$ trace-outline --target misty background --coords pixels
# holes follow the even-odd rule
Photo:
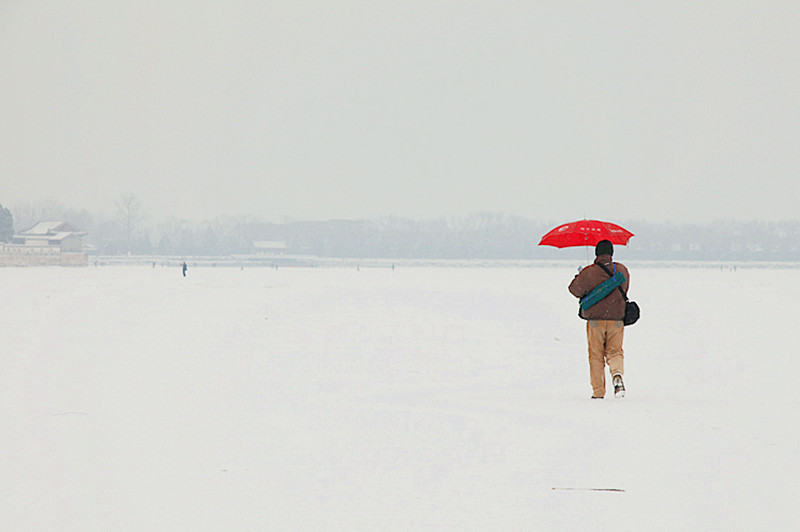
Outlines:
[[[28,228],[40,220],[63,220],[88,233],[84,240],[90,255],[123,255],[199,257],[216,257],[264,253],[255,242],[281,243],[282,248],[265,253],[338,258],[543,260],[552,259],[586,260],[594,255],[586,248],[557,249],[537,244],[543,235],[557,224],[494,212],[476,212],[460,217],[417,220],[398,217],[352,220],[286,220],[279,222],[266,222],[253,217],[222,216],[209,221],[195,222],[174,218],[158,221],[149,218],[143,205],[134,196],[126,195],[116,201],[116,215],[108,218],[68,208],[55,202],[23,205],[16,214],[0,205],[0,241],[8,241],[16,228]],[[623,260],[696,261],[751,261],[800,262],[800,222],[726,221],[692,224],[633,220],[622,224],[636,233],[627,246],[616,246],[616,256]]]
[[[291,252],[327,255],[464,257],[563,257],[565,253],[535,246],[540,236],[556,224],[586,217],[620,222],[637,235],[625,253],[630,257],[797,260],[800,145],[799,3],[788,1],[749,2],[509,1],[248,1],[26,2],[4,0],[0,6],[0,202],[12,212],[17,231],[44,219],[62,219],[89,233],[86,240],[103,253],[225,254],[249,250],[253,240],[284,240]]]

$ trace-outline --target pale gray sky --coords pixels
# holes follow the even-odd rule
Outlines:
[[[694,221],[721,219],[799,219],[800,173],[800,2],[786,1],[390,1],[89,1],[53,2],[0,0],[0,203],[7,206],[54,197],[71,207],[108,211],[123,194],[133,192],[153,218],[173,215],[199,220],[223,214],[252,214],[269,219],[371,218],[391,214],[425,219],[488,210],[547,220],[589,218]]]

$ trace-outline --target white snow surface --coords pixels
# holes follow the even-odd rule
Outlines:
[[[625,331],[627,398],[591,401],[584,324],[567,289],[578,265],[556,264],[536,267],[355,269],[351,268],[267,269],[191,268],[184,279],[178,269],[157,267],[9,268],[0,270],[0,527],[4,530],[550,530],[557,531],[792,530],[800,520],[800,468],[798,427],[800,362],[795,304],[800,298],[800,269],[632,267],[631,297],[641,303],[642,320]]]

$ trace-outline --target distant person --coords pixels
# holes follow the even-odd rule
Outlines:
[[[182,265],[182,273],[185,278],[186,276],[187,270],[188,268],[186,262],[183,262]]]
[[[625,314],[626,300],[617,285],[627,294],[630,278],[628,270],[623,264],[613,262],[613,245],[609,240],[603,240],[596,245],[595,252],[596,258],[593,264],[583,268],[575,277],[569,286],[570,293],[581,300],[579,316],[587,321],[587,335],[591,384],[593,391],[592,399],[603,399],[606,391],[605,378],[605,366],[608,365],[612,380],[616,397],[624,397],[625,389],[622,377],[624,373],[623,356],[624,318]]]

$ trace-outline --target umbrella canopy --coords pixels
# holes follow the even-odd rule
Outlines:
[[[612,244],[625,245],[634,234],[618,225],[612,223],[595,220],[582,220],[560,225],[543,236],[539,244],[553,246],[559,248],[581,246],[594,246],[602,240],[609,240]]]

